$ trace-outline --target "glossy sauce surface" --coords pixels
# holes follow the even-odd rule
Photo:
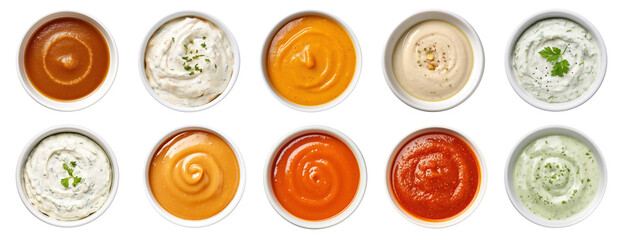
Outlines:
[[[273,38],[269,46],[266,65],[270,84],[280,96],[292,103],[305,106],[315,106],[327,103],[339,97],[349,86],[355,73],[356,65],[356,53],[354,45],[346,30],[336,22],[325,17],[310,15],[292,20],[282,27]]]
[[[149,183],[152,194],[161,207],[176,217],[189,220],[202,220],[213,216],[222,211],[233,199],[239,186],[240,172],[237,158],[232,148],[220,137],[211,133],[197,130],[180,132],[164,142],[153,157],[149,170]]]
[[[50,21],[41,26],[31,37],[26,47],[24,55],[24,67],[29,80],[36,90],[50,99],[61,101],[67,101],[78,100],[94,92],[104,81],[108,73],[110,62],[110,54],[106,40],[97,28],[83,20],[75,18],[59,18]]]
[[[273,163],[271,175],[271,185],[276,198],[282,207],[291,214],[298,218],[313,221],[324,220],[335,216],[344,211],[355,198],[359,186],[360,172],[356,157],[347,144],[335,137],[320,133],[312,133],[295,138],[282,147]]]
[[[415,218],[426,221],[438,222],[450,220],[465,211],[471,204],[479,192],[480,180],[480,166],[476,155],[469,145],[461,139],[453,135],[442,132],[428,132],[413,138],[401,148],[391,166],[390,180],[392,193],[400,207]]]

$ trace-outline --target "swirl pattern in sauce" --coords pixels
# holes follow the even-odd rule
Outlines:
[[[106,40],[97,28],[83,20],[75,18],[58,18],[44,24],[32,35],[26,47],[24,55],[24,67],[29,80],[39,92],[49,98],[64,101],[77,100],[87,96],[96,90],[104,81],[108,73],[110,58],[109,50]]]
[[[239,164],[233,149],[221,138],[211,133],[200,131],[184,131],[168,139],[159,149],[153,157],[149,170],[149,184],[153,195],[162,208],[177,217],[189,220],[202,220],[215,215],[223,210],[233,199],[239,186]]]
[[[301,219],[318,221],[333,217],[344,211],[355,198],[360,180],[360,172],[356,157],[349,147],[339,139],[325,134],[314,133],[297,137],[281,148],[274,162],[271,177],[271,183],[275,196],[282,207],[291,214]]]

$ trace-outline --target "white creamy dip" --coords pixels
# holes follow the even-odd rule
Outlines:
[[[469,79],[472,71],[474,59],[470,42],[465,34],[458,28],[452,24],[441,20],[428,20],[415,25],[404,35],[398,40],[393,53],[393,71],[398,82],[405,91],[414,97],[428,101],[442,101],[455,95],[465,86]]]
[[[167,22],[156,31],[147,43],[145,55],[145,73],[149,84],[158,96],[167,102],[177,106],[186,107],[197,107],[207,104],[220,95],[226,88],[232,76],[234,65],[234,54],[229,40],[224,32],[218,27],[209,21],[192,17],[181,17]]]
[[[110,193],[112,177],[110,161],[102,148],[91,139],[83,135],[75,133],[59,133],[45,138],[31,151],[23,170],[24,191],[28,200],[38,210],[51,218],[63,221],[70,221],[82,219],[97,211],[104,205]]]
[[[571,101],[579,97],[590,88],[598,75],[600,63],[600,56],[598,44],[591,34],[579,24],[565,18],[554,18],[539,21],[527,29],[519,38],[513,50],[512,67],[521,87],[529,94],[538,100],[550,103],[559,103]],[[554,63],[550,62],[539,53],[546,47],[557,48],[563,52],[562,58],[569,63],[569,71],[562,76],[552,75]]]

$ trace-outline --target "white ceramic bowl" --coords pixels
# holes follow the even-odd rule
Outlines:
[[[601,201],[605,192],[607,181],[606,165],[602,153],[592,140],[582,132],[572,128],[564,126],[548,126],[537,129],[526,135],[520,140],[510,153],[505,169],[505,187],[510,200],[512,204],[520,214],[532,222],[541,226],[557,228],[569,226],[577,223],[583,220],[591,214],[597,207]],[[515,191],[513,184],[513,173],[515,164],[519,156],[527,145],[536,139],[546,136],[555,134],[566,135],[574,138],[584,144],[590,149],[597,160],[600,180],[598,189],[595,197],[587,208],[569,218],[562,220],[548,220],[532,213],[523,205]]]
[[[470,97],[476,89],[480,82],[484,71],[485,59],[482,43],[474,29],[465,19],[454,13],[443,10],[430,10],[419,12],[406,19],[395,28],[387,41],[384,52],[383,67],[383,72],[388,85],[393,93],[403,102],[414,108],[425,111],[442,111],[450,109],[460,104]],[[394,51],[397,43],[412,27],[426,20],[442,20],[451,23],[460,29],[467,37],[471,45],[474,60],[472,72],[466,85],[455,95],[447,99],[440,101],[428,101],[417,98],[411,95],[404,90],[399,83],[394,73],[392,60]]]
[[[246,170],[242,156],[237,146],[221,133],[210,128],[199,126],[187,126],[172,131],[163,136],[153,147],[146,160],[144,175],[145,189],[150,203],[160,215],[169,221],[178,225],[186,227],[191,227],[195,228],[199,227],[203,227],[214,224],[222,220],[232,212],[241,200],[244,191],[246,179]],[[195,130],[207,132],[216,135],[225,141],[232,149],[237,159],[239,167],[239,184],[236,192],[233,198],[224,209],[215,215],[205,219],[199,220],[191,220],[183,219],[173,215],[161,207],[161,206],[154,197],[151,190],[149,182],[149,170],[152,159],[162,144],[164,144],[168,139],[177,134],[186,131],[190,131]]]
[[[514,90],[524,101],[533,106],[540,109],[550,111],[563,111],[575,108],[583,104],[591,98],[597,91],[601,85],[605,76],[607,65],[607,51],[602,37],[593,24],[583,17],[573,12],[562,10],[552,10],[538,13],[524,21],[518,29],[514,32],[505,52],[505,67],[508,80]],[[593,83],[586,92],[576,99],[567,102],[559,103],[550,103],[541,101],[532,96],[525,90],[521,87],[519,81],[516,77],[512,68],[513,51],[517,42],[522,34],[536,22],[550,18],[565,18],[573,21],[579,24],[590,32],[597,41],[600,53],[600,63],[598,75]]]
[[[316,112],[326,110],[335,106],[345,100],[355,87],[359,79],[361,72],[362,62],[361,47],[352,29],[341,20],[332,14],[320,11],[304,11],[290,15],[279,22],[272,30],[267,37],[264,44],[261,57],[262,70],[265,81],[272,94],[283,104],[293,109],[306,112]],[[320,16],[334,21],[345,29],[352,41],[355,48],[356,56],[356,66],[354,75],[349,85],[344,92],[343,92],[336,98],[329,102],[320,105],[312,106],[307,106],[301,105],[291,102],[283,97],[271,86],[267,70],[267,58],[270,45],[273,38],[283,26],[295,19],[304,16]]]
[[[23,203],[30,212],[36,217],[42,221],[54,226],[63,227],[74,227],[83,225],[89,223],[97,218],[104,213],[111,204],[115,197],[118,188],[119,176],[118,164],[115,156],[109,145],[98,135],[93,131],[83,127],[72,125],[59,125],[43,131],[31,139],[23,150],[18,161],[16,172],[16,180],[18,193]],[[32,205],[26,196],[24,190],[23,170],[26,164],[31,152],[41,141],[47,137],[59,133],[75,133],[83,135],[91,139],[101,147],[108,157],[111,167],[112,181],[109,195],[106,201],[99,210],[88,216],[82,219],[73,221],[62,221],[51,218],[41,212]]]
[[[42,18],[33,24],[24,35],[19,47],[17,55],[17,69],[21,84],[31,97],[40,104],[48,108],[60,111],[76,111],[87,107],[97,102],[106,94],[113,84],[116,74],[118,66],[118,55],[116,45],[110,31],[97,20],[89,15],[83,13],[68,11],[63,11],[50,14]],[[59,101],[48,98],[39,92],[32,84],[29,80],[24,67],[24,56],[26,47],[32,35],[44,24],[52,20],[64,17],[69,17],[81,19],[89,23],[98,29],[105,39],[107,43],[109,51],[109,67],[106,78],[103,82],[97,89],[87,96],[77,100],[69,101]]]
[[[428,127],[416,131],[408,135],[400,141],[391,154],[387,163],[386,172],[386,177],[387,191],[394,207],[401,215],[410,221],[421,226],[431,228],[438,228],[449,227],[462,221],[472,214],[480,203],[485,193],[487,184],[488,175],[484,158],[479,149],[469,138],[459,132],[449,128],[441,127]],[[402,147],[408,143],[411,139],[429,132],[439,132],[451,134],[461,139],[470,146],[478,160],[480,169],[480,183],[478,192],[471,204],[467,208],[457,215],[447,220],[434,222],[421,220],[413,216],[401,207],[393,195],[391,183],[391,171],[394,159],[396,158]]]
[[[363,198],[365,192],[367,181],[367,172],[364,159],[359,149],[352,140],[342,133],[332,128],[321,126],[307,126],[295,130],[278,142],[273,149],[266,162],[264,170],[264,186],[267,197],[271,205],[279,215],[289,222],[297,226],[310,229],[319,229],[333,226],[343,221],[353,213],[359,205]],[[345,143],[355,155],[359,168],[360,173],[359,178],[359,183],[356,195],[350,204],[345,210],[330,218],[319,221],[310,221],[299,218],[286,211],[280,204],[273,191],[271,183],[271,176],[274,162],[281,148],[297,137],[313,133],[317,133],[329,135],[335,137]]]
[[[149,94],[161,104],[173,110],[184,112],[194,112],[204,110],[215,105],[223,99],[232,89],[238,77],[240,69],[240,53],[238,45],[231,31],[218,19],[208,14],[197,11],[180,11],[166,16],[155,24],[146,35],[140,49],[138,59],[139,73],[145,87]],[[212,23],[221,29],[225,34],[229,41],[233,51],[234,57],[234,66],[232,75],[228,84],[223,92],[217,97],[210,102],[204,105],[196,107],[186,107],[175,105],[161,98],[152,88],[149,83],[145,73],[145,55],[148,42],[156,31],[166,23],[172,20],[181,17],[194,17],[206,20]]]

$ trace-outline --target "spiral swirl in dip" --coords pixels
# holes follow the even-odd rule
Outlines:
[[[24,191],[27,198],[37,210],[54,219],[65,221],[73,221],[85,218],[100,209],[107,200],[110,193],[112,178],[110,161],[107,155],[99,145],[89,138],[77,133],[59,133],[45,138],[37,144],[30,153],[23,170]]]
[[[271,175],[271,185],[276,198],[280,205],[291,214],[299,219],[318,221],[333,217],[344,211],[355,198],[360,180],[360,171],[356,157],[347,144],[332,136],[319,133],[312,133],[295,138],[283,146],[274,160]]]
[[[223,93],[232,77],[234,65],[234,54],[229,40],[224,31],[210,21],[194,17],[181,17],[169,21],[160,27],[151,37],[147,44],[144,59],[144,71],[149,84],[157,95],[166,102],[177,106],[190,108],[203,106],[216,98]]]
[[[282,27],[273,38],[268,49],[266,63],[268,80],[275,91],[282,97],[292,103],[305,106],[315,106],[327,103],[339,97],[349,86],[355,73],[356,65],[356,54],[355,47],[347,31],[335,21],[324,17],[311,15],[294,19]]]
[[[533,213],[545,219],[552,220],[562,220],[575,215],[588,207],[596,195],[599,183],[599,168],[595,157],[591,151],[586,145],[571,137],[563,135],[551,135],[536,139],[527,145],[516,161],[513,174],[513,183],[517,194],[523,205]]]
[[[233,199],[239,186],[240,173],[238,161],[232,148],[227,144],[225,140],[214,134],[204,131],[192,130],[180,132],[162,143],[154,155],[150,164],[148,177],[150,189],[154,197],[161,207],[171,214],[179,218],[189,220],[200,220],[209,218],[221,212]]]
[[[96,90],[104,81],[108,73],[110,57],[108,46],[106,40],[97,28],[83,20],[75,18],[59,18],[50,21],[41,26],[31,37],[26,47],[24,55],[24,67],[29,80],[40,93],[51,99],[65,101],[77,100],[87,96]]]
[[[473,68],[473,52],[467,36],[458,28],[452,24],[441,20],[427,20],[415,25],[397,41],[393,54],[393,66],[394,74],[399,84],[407,93],[416,98],[428,101],[442,101],[455,95],[465,86],[469,79]]]
[[[391,192],[400,207],[412,216],[420,220],[436,222],[449,220],[464,212],[471,204],[479,192],[480,182],[480,166],[476,155],[467,143],[455,136],[444,132],[429,132],[414,137],[401,148],[392,163],[390,177]]]

